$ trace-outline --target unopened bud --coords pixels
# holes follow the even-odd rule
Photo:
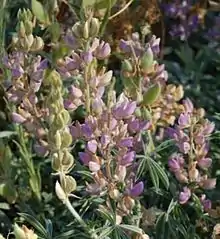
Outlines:
[[[98,19],[96,18],[92,18],[90,22],[89,36],[92,37],[98,36],[96,35],[99,33],[100,23]]]
[[[31,50],[33,51],[37,51],[42,50],[44,46],[44,42],[42,38],[37,36],[34,40],[32,45],[31,46]]]
[[[76,187],[76,183],[75,179],[71,176],[67,176],[65,175],[61,180],[61,186],[66,195],[68,195],[74,191],[75,191]]]
[[[62,146],[61,144],[62,148],[66,148],[70,146],[72,142],[72,136],[69,131],[70,130],[66,129],[62,132],[61,136],[62,138]]]
[[[63,201],[67,200],[67,196],[61,186],[59,182],[57,180],[55,187],[55,191],[58,198],[62,201]]]
[[[81,38],[83,36],[83,32],[81,24],[81,22],[77,22],[77,24],[76,22],[72,28],[73,35],[78,38]]]
[[[83,32],[83,37],[84,39],[88,39],[89,37],[89,29],[90,31],[89,27],[89,23],[87,20],[84,25]]]
[[[24,225],[21,227],[19,227],[16,223],[14,226],[14,230],[13,232],[15,236],[16,239],[37,239],[38,237],[33,231],[29,229],[25,226]]]
[[[24,22],[22,21],[20,21],[18,27],[18,32],[20,36],[21,38],[22,36],[22,38],[26,36],[26,32]]]

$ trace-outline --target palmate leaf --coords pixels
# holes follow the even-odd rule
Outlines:
[[[148,157],[147,158],[147,164],[150,174],[152,181],[155,187],[155,188],[159,188],[159,184],[160,180],[161,182],[167,190],[169,187],[169,179],[162,167],[154,160],[152,158]]]

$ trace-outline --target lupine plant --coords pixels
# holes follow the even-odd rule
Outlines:
[[[161,39],[156,37],[151,31],[135,31],[125,39],[119,40],[117,56],[120,62],[119,73],[109,66],[110,59],[114,53],[110,43],[105,38],[108,22],[131,6],[133,1],[108,1],[102,0],[77,2],[72,5],[65,1],[77,19],[71,27],[62,25],[57,18],[63,4],[58,1],[43,2],[31,0],[31,8],[20,9],[17,14],[16,32],[12,37],[9,49],[1,58],[2,85],[5,93],[4,99],[7,104],[7,115],[12,127],[2,137],[12,137],[8,142],[0,141],[2,150],[0,195],[9,203],[16,205],[16,214],[11,231],[5,233],[17,239],[86,238],[96,239],[119,238],[146,239],[153,238],[204,238],[208,231],[208,236],[217,235],[218,225],[212,216],[217,208],[213,206],[211,193],[216,186],[216,178],[211,172],[213,159],[210,144],[210,138],[215,129],[215,123],[206,118],[204,109],[195,107],[189,98],[185,98],[183,86],[170,83],[166,65],[159,60]],[[171,32],[185,40],[197,25],[198,19],[193,17],[186,18],[189,8],[186,2],[166,5],[166,12],[180,18],[180,25]],[[215,224],[214,231],[200,229],[201,225],[212,228]],[[81,7],[80,13],[76,8]]]

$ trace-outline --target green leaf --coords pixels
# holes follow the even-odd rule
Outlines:
[[[12,137],[10,136],[15,135],[18,133],[14,131],[3,131],[1,132],[0,133],[0,138]]]
[[[50,234],[49,236],[46,230],[42,224],[38,221],[37,222],[36,218],[31,215],[30,215],[26,213],[20,213],[18,214],[22,217],[29,223],[37,230],[39,234],[47,239],[51,239]]]
[[[33,13],[39,21],[45,24],[49,24],[49,17],[45,10],[43,6],[40,2],[36,0],[32,0],[31,3],[32,11]]]
[[[82,7],[85,8],[89,6],[93,6],[97,9],[104,9],[109,7],[112,8],[115,4],[118,1],[116,0],[83,0],[82,3]]]
[[[121,224],[117,227],[123,228],[121,229],[127,230],[140,234],[144,231],[143,230],[136,226],[125,224]]]
[[[159,97],[161,93],[161,85],[158,83],[155,84],[149,88],[147,92],[145,92],[145,94],[143,96],[143,105],[149,105],[153,104],[156,100],[158,100]]]
[[[103,229],[101,234],[100,234],[98,238],[103,239],[104,239],[111,234],[114,229],[114,227],[108,227],[104,229]]]

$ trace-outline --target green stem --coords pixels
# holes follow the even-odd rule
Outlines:
[[[70,199],[66,199],[64,202],[64,203],[68,209],[74,217],[79,223],[88,233],[89,234],[91,239],[98,239],[98,236],[93,232],[89,229],[87,225],[81,217],[73,207],[69,200]]]
[[[29,177],[30,186],[32,190],[39,202],[41,201],[41,183],[37,174],[36,170],[35,170],[33,161],[31,156],[27,148],[22,130],[22,129],[20,126],[18,129],[18,134],[20,145],[20,151],[22,158],[22,159],[25,164],[27,168],[28,173],[30,178]]]

